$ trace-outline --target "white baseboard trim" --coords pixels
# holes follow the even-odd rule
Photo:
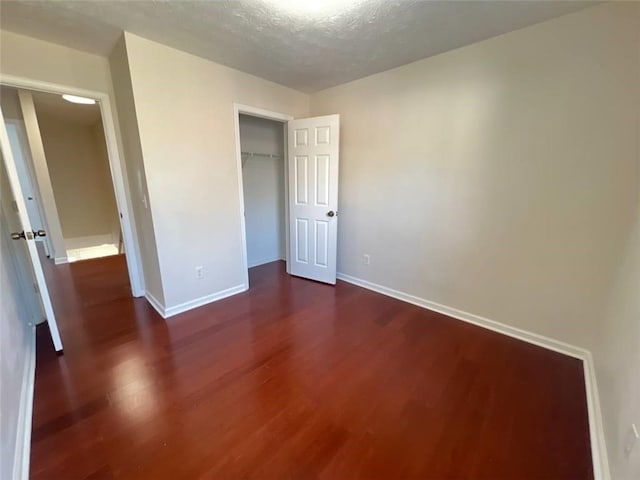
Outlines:
[[[28,480],[29,476],[30,454],[32,423],[33,406],[35,379],[35,327],[32,327],[30,336],[27,347],[28,349],[21,390],[20,410],[18,414],[15,456],[13,466],[13,478],[17,480]]]
[[[65,256],[61,257],[55,257],[54,260],[54,264],[56,265],[67,264],[68,262],[68,258]]]
[[[463,321],[548,349],[563,354],[582,360],[584,369],[586,396],[587,400],[594,478],[596,480],[610,480],[610,474],[607,457],[605,439],[594,365],[591,353],[587,350],[567,343],[492,320],[467,312],[431,301],[342,273],[337,273],[337,278],[341,280],[378,293]]]
[[[247,290],[249,286],[242,284],[208,295],[186,302],[170,307],[165,308],[165,318],[170,317],[204,305],[223,299],[236,294],[241,293]]]
[[[344,281],[427,309],[510,336],[575,358],[583,359],[589,351],[545,336],[530,332],[467,312],[418,297],[338,272],[337,278]]]
[[[243,292],[248,290],[248,285],[242,284],[221,291],[170,307],[166,307],[151,294],[149,292],[145,292],[145,297],[158,313],[165,319],[199,307]]]
[[[144,295],[147,300],[163,319],[166,319],[165,310],[165,309],[164,305],[149,292],[145,291]]]
[[[248,263],[248,268],[251,268],[265,264],[281,260],[285,260],[285,256],[279,255],[277,256],[271,257],[258,260],[254,261]]]

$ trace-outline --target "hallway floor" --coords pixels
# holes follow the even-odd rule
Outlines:
[[[45,268],[65,348],[63,357],[55,355],[45,326],[38,328],[31,476],[35,479],[277,479],[570,479],[593,479],[582,365],[580,361],[341,282],[333,287],[288,276],[281,261],[250,270],[251,291],[163,320],[144,299],[131,298],[123,255]]]

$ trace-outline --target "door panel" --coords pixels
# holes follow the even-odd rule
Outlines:
[[[0,218],[1,222],[0,235],[2,235],[3,255],[12,260],[14,271],[12,281],[16,284],[12,287],[18,292],[20,297],[23,301],[21,306],[24,310],[21,314],[33,325],[40,323],[44,318],[43,310],[34,285],[34,278],[25,242],[11,240],[11,233],[15,231],[21,231],[21,226],[15,210],[15,205],[4,166],[0,160]]]
[[[16,167],[1,108],[0,109],[0,150],[3,164],[2,173],[3,180],[7,183],[8,188],[2,188],[2,208],[7,217],[7,222],[11,232],[23,232],[26,238],[11,241],[22,243],[25,248],[34,282],[38,289],[40,299],[49,328],[53,343],[56,351],[62,351],[63,347],[49,295],[38,253],[35,240],[31,232],[33,231],[29,218]],[[0,231],[0,235],[7,233]]]
[[[47,230],[46,223],[45,225],[41,198],[37,186],[35,173],[33,169],[33,162],[30,155],[30,150],[23,121],[8,120],[6,124],[7,131],[20,184],[22,189],[22,193],[25,197],[27,210],[31,224],[36,230],[42,229]],[[50,242],[50,237],[40,237],[36,240],[43,243],[47,252],[53,251]]]
[[[331,284],[336,283],[337,239],[338,176],[339,162],[339,114],[319,117],[295,120],[288,122],[288,164],[290,200],[289,205],[290,227],[290,245],[294,248],[294,253],[289,260],[289,270],[291,274]]]

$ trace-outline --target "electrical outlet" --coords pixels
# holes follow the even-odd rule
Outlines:
[[[363,264],[368,265],[371,263],[371,256],[368,254],[364,254],[363,257]]]
[[[624,452],[627,457],[630,455],[636,443],[640,438],[640,433],[637,428],[635,424],[631,424],[627,433],[626,438],[624,445]]]
[[[203,267],[201,266],[197,266],[196,268],[195,266],[196,277],[197,279],[201,279],[204,278],[204,274]]]

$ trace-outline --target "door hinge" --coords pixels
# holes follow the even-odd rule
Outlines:
[[[33,284],[35,292],[38,294],[40,293],[40,291],[38,285],[35,283]]]

